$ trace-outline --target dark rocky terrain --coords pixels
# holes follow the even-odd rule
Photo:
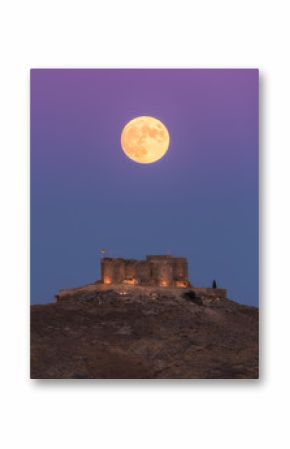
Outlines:
[[[152,297],[132,294],[121,296],[113,291],[86,294],[81,294],[76,298],[51,304],[31,306],[31,378],[61,379],[104,378],[110,379],[131,378],[162,378],[249,379],[258,378],[258,309],[241,305],[226,299],[217,300],[185,297],[167,294]]]

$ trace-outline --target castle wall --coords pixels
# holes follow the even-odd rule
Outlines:
[[[136,277],[136,274],[137,260],[136,260],[128,259],[130,260],[125,260],[125,279],[129,279],[128,280],[137,278]]]
[[[145,260],[124,259],[118,258],[103,258],[101,261],[102,283],[107,284],[117,284],[124,283],[134,285],[147,285],[167,287],[185,287],[189,285],[187,278],[187,262],[185,258],[176,258],[168,255],[166,256],[147,256]]]
[[[124,280],[125,276],[125,261],[122,259],[116,259],[114,264],[113,271],[113,283],[119,284],[120,283]]]
[[[159,286],[168,287],[173,285],[173,265],[171,256],[147,256],[146,260],[151,265],[152,280],[153,284]]]
[[[125,263],[124,259],[115,259],[105,258],[101,260],[101,265],[102,279],[103,283],[107,284],[116,283],[121,283],[125,277]]]
[[[187,260],[184,258],[173,258],[173,262],[172,260],[173,266],[173,277],[175,281],[183,281],[188,279],[188,267]]]
[[[101,274],[102,282],[105,284],[111,284],[113,281],[113,264],[111,260],[112,259],[104,258],[106,259],[101,259]]]
[[[147,263],[149,262],[143,261],[138,261],[136,267],[136,277],[140,285],[150,285],[151,282],[152,284],[151,268],[150,264]]]

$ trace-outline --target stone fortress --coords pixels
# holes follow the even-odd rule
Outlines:
[[[118,295],[130,295],[161,298],[173,296],[181,297],[184,293],[194,295],[202,299],[218,300],[223,298],[227,298],[227,290],[218,288],[196,287],[191,284],[188,279],[188,266],[187,259],[183,257],[175,257],[171,255],[148,255],[145,260],[127,259],[122,258],[102,257],[100,263],[101,267],[101,279],[93,283],[78,288],[68,289],[61,289],[55,296],[55,301],[70,300],[76,298],[86,298],[101,294],[113,292]]]
[[[106,257],[101,259],[101,278],[103,284],[119,284],[145,286],[170,287],[186,288],[190,286],[188,279],[188,268],[186,258],[180,257],[175,257],[168,255],[148,255],[145,260],[141,260],[117,258],[110,258]]]

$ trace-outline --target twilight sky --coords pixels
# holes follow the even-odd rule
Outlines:
[[[188,257],[190,280],[195,286],[209,286],[215,278],[219,287],[227,288],[230,298],[242,303],[258,305],[258,70],[191,69],[115,70],[74,70],[32,69],[31,75],[31,303],[46,303],[51,301],[58,289],[77,287],[100,278],[98,249],[108,247],[111,257],[143,258],[148,254],[170,254]],[[137,164],[126,157],[120,147],[120,136],[123,126],[135,116],[152,115],[165,123],[170,135],[170,147],[164,158],[153,164]]]

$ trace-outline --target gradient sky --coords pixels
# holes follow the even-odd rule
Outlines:
[[[108,247],[111,257],[143,258],[148,254],[160,254],[167,253],[188,258],[190,279],[195,286],[209,286],[215,278],[219,287],[227,288],[230,298],[245,304],[258,305],[258,70],[167,69],[139,70],[72,70],[32,69],[31,75],[31,303],[48,303],[59,289],[77,287],[100,278],[98,249]],[[149,115],[160,119],[168,129],[171,140],[169,149],[164,158],[153,164],[137,164],[126,157],[120,147],[120,136],[123,126],[135,116]]]

